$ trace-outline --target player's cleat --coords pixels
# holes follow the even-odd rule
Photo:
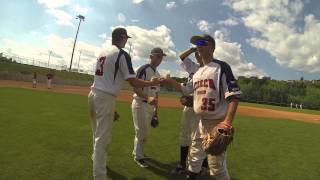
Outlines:
[[[187,177],[187,180],[196,180],[197,178],[198,173],[194,173],[189,171],[187,173],[186,179]]]
[[[171,171],[170,175],[171,174],[174,175],[178,175],[182,174],[186,172],[186,169],[179,164]]]
[[[145,168],[149,167],[147,163],[146,163],[144,159],[136,159],[135,157],[134,162],[135,160],[136,164],[143,168]]]
[[[200,172],[200,176],[204,176],[208,174],[209,174],[209,168],[205,167],[202,167]]]

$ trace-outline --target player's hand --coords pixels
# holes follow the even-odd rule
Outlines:
[[[218,124],[218,126],[223,128],[226,129],[231,129],[232,127],[232,125],[230,121],[226,120],[223,121]]]
[[[162,77],[160,80],[160,85],[163,86],[171,86],[172,85],[172,81],[175,81],[169,77]]]
[[[156,85],[160,84],[160,78],[156,77],[152,77],[150,81],[151,83],[152,81],[152,85]]]
[[[152,105],[156,105],[158,101],[159,100],[155,97],[148,97],[147,102],[148,104]]]

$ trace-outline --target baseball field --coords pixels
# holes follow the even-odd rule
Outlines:
[[[56,87],[51,90],[46,90],[45,85],[41,85],[36,89],[32,89],[30,83],[26,83],[7,81],[0,81],[0,179],[16,180],[20,179],[41,180],[54,180],[58,179],[83,180],[92,179],[91,144],[91,129],[87,107],[87,94],[90,89],[68,86]],[[320,148],[320,111],[300,110],[293,110],[289,108],[281,108],[259,105],[255,105],[242,103],[234,121],[236,132],[235,140],[228,150],[228,166],[232,180],[317,180],[320,176],[320,160],[319,156]],[[131,94],[127,91],[123,91],[118,99],[117,108],[121,119],[113,124],[112,142],[108,151],[108,173],[109,179],[119,180],[126,179],[145,180],[156,179],[184,179],[183,176],[170,176],[169,172],[174,168],[179,158],[179,139],[181,108],[176,98],[168,97],[161,97],[160,102],[161,107],[159,112],[160,126],[152,130],[146,149],[146,154],[152,158],[149,162],[152,166],[144,169],[139,167],[135,164],[131,155],[133,144],[134,132],[130,104]],[[200,179],[209,179],[206,175]]]

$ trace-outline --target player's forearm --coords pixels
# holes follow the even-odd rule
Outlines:
[[[179,56],[182,61],[184,61],[184,59],[197,50],[195,49],[197,48],[190,48],[182,52]]]
[[[135,88],[144,88],[142,87],[157,85],[157,82],[150,81],[146,81],[136,78],[129,78],[128,80],[131,86]]]
[[[231,125],[234,117],[237,110],[238,104],[238,99],[236,98],[234,98],[230,100],[228,104],[228,108],[226,116],[224,120],[227,123]]]

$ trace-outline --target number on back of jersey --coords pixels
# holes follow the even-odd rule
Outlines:
[[[95,75],[99,76],[103,76],[103,72],[104,74],[103,69],[105,68],[103,68],[105,63],[106,57],[104,56],[105,57],[100,57],[97,63],[97,65]]]

